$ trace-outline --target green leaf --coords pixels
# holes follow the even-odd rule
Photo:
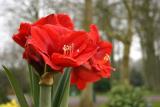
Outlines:
[[[64,92],[60,106],[61,107],[68,107],[69,98],[70,86],[70,77],[68,81],[67,82],[65,90],[64,88]]]
[[[56,92],[55,91],[61,78],[62,74],[60,73],[55,73],[53,77],[54,81],[53,85],[52,86],[52,94],[51,101],[53,101],[54,96]]]
[[[13,88],[18,99],[19,103],[21,107],[29,107],[22,91],[22,90],[19,85],[18,82],[15,77],[12,73],[7,67],[3,66],[4,71],[8,78],[12,87]]]
[[[66,69],[63,75],[60,80],[58,85],[55,91],[55,93],[52,99],[52,107],[68,107],[68,100],[69,94],[70,80],[70,68],[66,68]],[[66,104],[65,106],[63,105]]]
[[[33,71],[34,69],[33,70],[31,65],[27,66],[29,67],[29,69],[30,83],[31,91],[33,99],[34,107],[39,107],[39,90],[40,92],[39,81],[40,77]]]

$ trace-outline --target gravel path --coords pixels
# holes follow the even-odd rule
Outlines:
[[[107,97],[105,96],[96,96],[96,101],[94,105],[96,106],[94,107],[98,107],[103,104],[107,103]],[[78,96],[74,97],[70,97],[69,102],[69,107],[78,107],[79,103],[79,101],[80,97]],[[145,98],[147,99],[147,100],[151,102],[158,101],[160,102],[160,96],[150,96]],[[12,99],[16,99],[16,96],[14,95],[10,95],[9,98]],[[30,102],[31,102],[29,96],[26,95],[27,101]]]
[[[96,101],[94,105],[96,106],[94,107],[98,107],[103,104],[107,102],[107,98],[104,96],[97,96],[96,99]],[[69,107],[78,107],[79,103],[79,97],[70,97],[69,103]]]

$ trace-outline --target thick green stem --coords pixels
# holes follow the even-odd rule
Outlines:
[[[51,107],[51,92],[52,86],[48,85],[45,85],[41,84],[40,87],[40,98],[39,103],[40,107]]]
[[[53,78],[53,73],[51,72],[45,72],[41,77],[39,84],[40,86],[40,92],[39,103],[39,107],[51,107],[51,96],[52,92]]]

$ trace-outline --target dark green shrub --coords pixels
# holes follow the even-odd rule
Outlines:
[[[99,81],[95,82],[93,87],[95,92],[100,92],[100,93],[109,91],[111,87],[110,80],[108,79],[104,79],[106,78],[102,79]]]
[[[130,74],[130,83],[134,86],[143,86],[144,84],[144,82],[142,74],[140,71],[132,70],[132,72]]]
[[[111,107],[147,107],[146,104],[146,102],[143,96],[143,90],[142,92],[141,88],[134,88],[131,86],[118,85],[118,86],[113,87],[111,90],[109,98],[109,102],[108,106]]]

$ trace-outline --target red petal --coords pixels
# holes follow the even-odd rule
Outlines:
[[[42,61],[46,64],[50,66],[53,70],[60,70],[63,68],[58,66],[57,66],[52,63],[50,57],[40,51],[38,50],[40,49],[38,49],[34,46],[30,44],[27,44],[26,49],[25,47],[24,58],[28,60],[28,61],[32,60],[36,62],[42,63]]]
[[[110,55],[112,51],[112,44],[110,42],[104,41],[100,41],[102,42],[98,42],[100,43],[98,44],[100,48],[101,49],[99,50],[104,49],[108,55]]]
[[[74,71],[74,73],[77,77],[78,79],[88,82],[94,82],[100,79],[101,77],[98,73],[98,72],[93,70],[93,69],[90,70],[82,66],[74,68],[73,73]]]
[[[97,42],[98,42],[100,37],[99,34],[98,30],[96,26],[97,25],[92,24],[90,27],[90,32],[88,34],[90,35],[88,35],[90,40],[95,44],[97,44]]]
[[[13,35],[13,37],[12,37],[14,41],[20,45],[20,46],[24,48],[26,43],[26,35],[24,35],[20,33]]]
[[[31,35],[32,35],[31,39],[28,40],[27,43],[32,45],[37,48],[44,53],[48,54],[47,51],[48,53],[47,48],[47,47],[51,41],[50,40],[48,35],[47,32],[46,32],[42,29],[39,28],[41,27],[35,27],[37,26],[31,28]]]
[[[70,57],[62,55],[62,54],[57,53],[53,53],[52,56],[52,63],[57,64],[55,65],[67,67],[70,66],[75,67],[73,66],[78,66],[78,64],[76,60]]]
[[[80,80],[81,79],[77,77],[76,72],[77,71],[74,72],[73,70],[71,73],[71,84],[76,84],[78,88],[78,89],[83,90],[86,86],[86,81]]]
[[[65,27],[72,30],[74,29],[74,25],[71,19],[68,15],[64,14],[57,14],[57,17],[60,24]]]
[[[49,65],[53,70],[61,70],[63,68],[60,66],[58,66],[53,63],[52,64],[52,59],[48,56],[44,55],[46,54],[41,53],[41,54],[43,58],[45,63]]]
[[[78,89],[83,90],[86,86],[86,82],[84,81],[78,81],[77,85]]]
[[[33,26],[41,25],[48,24],[57,25],[58,24],[58,20],[55,14],[51,14],[45,17],[43,17],[33,24]]]
[[[73,43],[73,57],[75,57],[85,49],[87,45],[87,33],[83,31],[73,31],[75,32],[71,32],[73,33],[65,37],[64,38],[64,43],[62,44],[67,45],[72,45]]]
[[[42,18],[33,24],[33,26],[42,25],[48,24],[55,25],[59,25],[72,30],[74,29],[74,25],[72,21],[68,15],[62,14],[51,14],[47,16]]]
[[[20,25],[19,32],[18,33],[13,35],[13,37],[12,37],[14,41],[18,43],[18,44],[24,48],[28,37],[30,34],[30,29],[31,25],[28,23],[21,23]]]
[[[80,66],[81,65],[83,64],[88,60],[95,54],[97,50],[97,46],[88,45],[86,49],[83,49],[85,50],[80,53],[79,54],[76,58],[76,59]]]
[[[42,26],[38,27],[39,26],[32,27],[31,32],[32,37],[28,42],[28,44],[31,44],[35,46],[39,49],[44,53],[46,53],[46,54],[51,56],[52,53],[55,52],[59,51],[62,47],[61,45],[61,41],[60,37],[63,35],[64,35],[71,31],[69,31],[65,29],[62,28],[64,27],[60,27],[52,25],[46,25]]]

